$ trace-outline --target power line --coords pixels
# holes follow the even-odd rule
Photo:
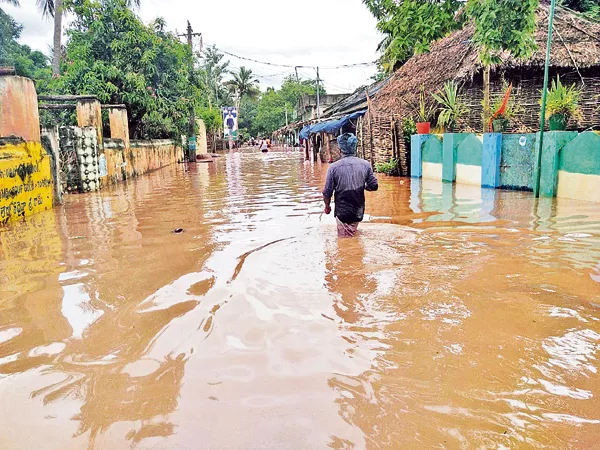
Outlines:
[[[288,70],[280,72],[267,74],[260,74],[251,69],[252,71],[252,76],[254,76],[258,78],[266,79],[271,78],[282,76],[289,74],[291,75],[293,72],[292,70]],[[239,70],[241,69],[241,67],[234,64],[230,64],[229,68],[230,67],[234,69]]]
[[[294,69],[299,68],[314,69],[315,66],[303,65],[291,65],[275,63],[268,62],[242,56],[229,52],[215,46],[216,50],[229,56],[259,64],[267,65],[275,67],[281,67]],[[363,67],[371,66],[376,64],[376,60],[372,62],[364,62],[360,63],[346,64],[330,67],[324,67],[321,69],[327,70],[344,69],[346,68]]]

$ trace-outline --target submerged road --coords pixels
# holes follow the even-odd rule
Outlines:
[[[597,205],[566,200],[534,202],[529,193],[485,191],[472,187],[380,177],[380,191],[367,195],[367,217],[358,239],[338,240],[333,217],[322,215],[321,189],[326,167],[305,162],[300,153],[232,153],[209,165],[173,166],[97,194],[69,196],[64,206],[10,226],[0,236],[0,449],[244,448],[598,448],[600,444],[600,214]]]

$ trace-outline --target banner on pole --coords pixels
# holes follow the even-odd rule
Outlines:
[[[223,120],[224,138],[229,139],[231,136],[233,140],[237,140],[238,136],[238,113],[236,107],[223,107]]]

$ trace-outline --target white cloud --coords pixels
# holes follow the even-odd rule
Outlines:
[[[207,2],[195,0],[142,0],[142,6],[138,13],[146,23],[159,16],[165,18],[170,30],[183,33],[189,19],[195,32],[202,32],[205,43],[241,56],[277,64],[331,67],[345,64],[372,61],[377,58],[376,47],[381,38],[375,30],[375,21],[360,0],[304,0],[300,1],[280,0],[230,0],[223,2]],[[4,9],[18,21],[25,25],[21,42],[48,53],[52,39],[52,23],[42,18],[35,5],[35,0],[22,0],[20,9],[2,5]],[[373,66],[348,69],[331,70],[321,69],[321,77],[328,92],[335,93],[350,91],[368,82],[375,70]],[[294,69],[262,65],[229,57],[233,68],[237,68],[243,65],[250,68],[258,75],[262,86],[279,86],[283,77],[294,73]],[[315,70],[304,68],[299,70],[300,76],[315,78]]]

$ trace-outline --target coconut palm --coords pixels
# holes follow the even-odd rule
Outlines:
[[[255,84],[259,82],[254,76],[251,69],[246,69],[243,65],[239,70],[239,72],[232,73],[233,79],[226,82],[227,87],[237,96],[237,107],[239,108],[241,101],[244,97],[251,99],[256,99],[260,93],[259,89]]]
[[[0,0],[0,3],[7,3],[14,6],[20,6],[19,1],[17,0]]]
[[[66,9],[64,4],[64,0],[37,0],[38,9],[42,12],[42,17],[53,17],[54,21],[53,47],[52,68],[52,72],[55,77],[59,75],[60,71],[61,46],[62,30],[62,22],[63,14]],[[142,0],[125,0],[126,6],[129,8],[134,7],[139,8]],[[18,0],[3,0],[12,3],[18,2]]]

